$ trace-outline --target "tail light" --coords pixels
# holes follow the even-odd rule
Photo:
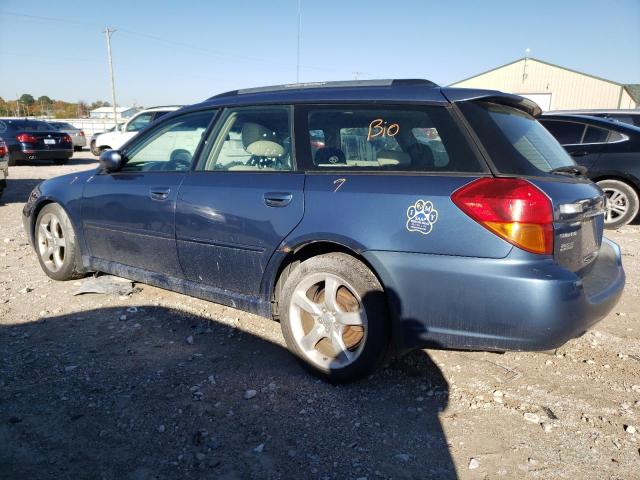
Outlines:
[[[83,137],[85,137],[85,134],[83,130],[80,130],[79,135]]]
[[[38,143],[38,138],[33,135],[26,133],[20,133],[20,134],[16,136],[16,138],[19,142],[24,143]]]
[[[0,141],[0,157],[4,157],[7,153],[7,147],[5,142],[4,141]]]
[[[474,220],[503,239],[522,249],[532,253],[549,255],[553,254],[553,209],[550,199],[537,187],[525,180],[505,178],[481,178],[466,185],[452,194],[452,200],[459,208]]]
[[[71,143],[71,137],[67,134],[63,134],[61,138],[61,143]]]

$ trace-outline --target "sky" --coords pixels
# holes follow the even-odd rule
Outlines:
[[[0,0],[0,97],[11,100],[24,93],[69,101],[111,100],[104,27],[118,30],[111,36],[117,104],[145,106],[194,103],[221,92],[246,87],[296,82],[297,70],[298,0],[140,1],[110,0],[106,2],[31,0]],[[520,58],[528,47],[532,57],[623,83],[640,83],[640,0],[597,1],[585,0],[523,1],[301,0],[300,82],[379,78],[427,78],[443,86]]]

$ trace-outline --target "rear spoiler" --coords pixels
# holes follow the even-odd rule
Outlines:
[[[477,101],[483,101],[495,103],[512,107],[523,111],[534,117],[540,116],[542,111],[538,104],[531,100],[517,95],[505,93],[499,91],[493,90],[465,89],[461,88],[441,88],[442,93],[450,102]]]

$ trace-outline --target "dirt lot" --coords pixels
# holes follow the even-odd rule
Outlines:
[[[132,295],[74,295],[78,282],[57,283],[46,278],[26,241],[20,219],[22,205],[32,187],[44,178],[93,167],[94,158],[85,151],[65,166],[35,165],[12,167],[8,189],[0,203],[0,479],[54,478],[82,479],[265,478],[372,479],[455,478],[640,479],[640,226],[630,226],[607,235],[621,244],[629,282],[619,306],[593,330],[553,354],[422,351],[388,365],[364,382],[339,388],[319,382],[302,371],[286,350],[277,323],[228,308],[140,284]]]

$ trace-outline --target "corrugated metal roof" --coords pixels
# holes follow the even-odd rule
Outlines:
[[[599,80],[617,85],[627,87],[627,85],[624,85],[618,82],[600,77],[583,72],[575,70],[532,57],[522,57],[506,64],[488,70],[452,83],[450,86],[454,86],[465,81],[475,78],[480,76],[500,69],[524,60],[534,61],[571,72],[582,75]],[[638,102],[637,98],[635,102]]]

